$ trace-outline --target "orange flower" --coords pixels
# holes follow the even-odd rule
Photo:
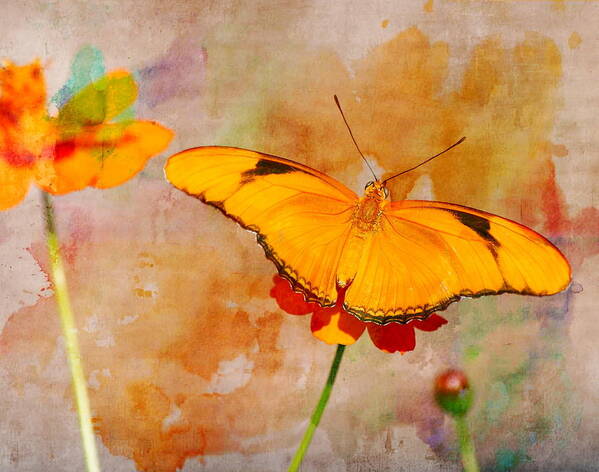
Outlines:
[[[362,322],[342,308],[345,290],[339,289],[337,304],[332,307],[321,307],[316,303],[309,303],[305,301],[303,295],[293,291],[288,281],[276,274],[273,279],[275,285],[271,290],[270,294],[277,302],[280,308],[290,314],[297,315],[304,315],[312,313],[311,324],[311,329],[314,336],[329,344],[341,344],[346,345],[353,344],[363,333],[367,328],[371,339],[378,348],[388,353],[412,351],[415,347],[415,329],[426,331],[434,331],[448,322],[443,318],[435,314],[430,315],[425,321],[413,321],[406,324],[392,323],[382,326],[372,323]]]
[[[171,131],[154,122],[120,118],[137,99],[137,85],[129,72],[121,70],[109,73],[80,90],[61,108],[56,116],[49,116],[46,106],[46,88],[41,64],[37,61],[21,67],[6,61],[0,68],[0,210],[12,207],[24,198],[32,182],[51,194],[63,194],[90,186],[98,188],[109,188],[120,184],[131,178],[144,167],[148,159],[164,150],[174,135]]]

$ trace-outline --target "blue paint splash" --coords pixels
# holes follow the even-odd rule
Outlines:
[[[71,66],[71,74],[65,85],[50,99],[59,109],[72,98],[76,93],[87,85],[101,78],[105,73],[104,57],[100,50],[92,46],[85,46],[79,50],[74,59]]]

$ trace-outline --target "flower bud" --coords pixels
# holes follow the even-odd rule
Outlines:
[[[437,402],[441,409],[450,414],[457,417],[461,417],[465,415],[471,407],[473,396],[472,391],[469,386],[468,379],[462,371],[454,369],[449,369],[437,377],[435,384],[435,397]]]

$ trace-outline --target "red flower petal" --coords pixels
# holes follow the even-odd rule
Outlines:
[[[329,344],[338,344],[349,345],[354,343],[363,333],[367,325],[338,306],[325,308],[319,307],[315,310],[311,320],[311,329],[314,336],[319,339]]]
[[[392,323],[382,326],[372,323],[367,323],[368,331],[372,341],[378,348],[386,352],[391,353],[399,351],[402,352],[412,351],[415,347],[416,343],[413,323],[405,324]]]
[[[447,320],[444,318],[436,314],[431,314],[429,317],[422,321],[418,320],[411,322],[410,325],[420,330],[430,332],[434,331],[441,327],[442,325],[447,324]]]
[[[59,161],[66,158],[70,157],[74,153],[76,149],[76,144],[74,140],[65,140],[67,141],[62,141],[55,144],[54,153],[55,161]]]
[[[270,292],[270,296],[275,299],[280,308],[289,314],[298,315],[305,315],[317,309],[318,305],[314,303],[309,303],[305,301],[304,296],[300,293],[294,292],[289,282],[285,279],[278,275],[274,275],[273,280],[275,285]]]

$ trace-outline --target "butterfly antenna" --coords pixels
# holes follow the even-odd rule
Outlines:
[[[376,180],[379,180],[374,171],[365,157],[361,151],[355,139],[351,129],[346,118],[342,109],[339,101],[337,95],[334,95],[334,99],[337,106],[340,112],[344,122],[349,132],[351,138],[357,150],[366,164]]]
[[[446,149],[435,155],[425,160],[419,164],[413,167],[403,171],[388,178],[383,181],[383,185],[390,180],[409,172],[425,164],[447,152],[458,145],[462,143],[467,137],[463,137]]]

